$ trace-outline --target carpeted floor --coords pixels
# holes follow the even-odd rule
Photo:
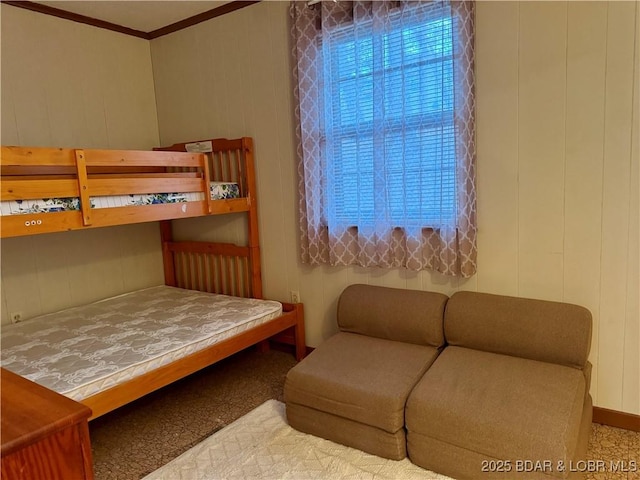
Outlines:
[[[274,350],[263,354],[251,348],[119,409],[90,422],[90,431],[94,462],[95,480],[121,480],[138,479],[161,466],[221,428],[247,413],[269,399],[283,400],[283,387],[285,375],[296,362],[292,355]]]
[[[169,386],[91,422],[90,427],[96,480],[120,480],[139,479],[168,462],[207,437],[270,399],[283,400],[282,390],[286,373],[296,363],[292,355],[277,351],[263,353],[250,349]],[[594,424],[587,458],[606,462],[640,460],[640,433]],[[640,462],[637,472],[600,472],[588,474],[587,479],[640,480]]]

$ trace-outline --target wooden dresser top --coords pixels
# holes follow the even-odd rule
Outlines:
[[[0,427],[1,443],[1,455],[4,456],[33,443],[71,425],[78,423],[91,415],[91,410],[84,405],[35,383],[3,368],[0,368],[0,407],[1,423]]]

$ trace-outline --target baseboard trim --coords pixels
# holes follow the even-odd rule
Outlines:
[[[637,415],[629,413],[612,410],[600,407],[593,407],[593,422],[618,428],[634,431],[640,431],[640,415]]]

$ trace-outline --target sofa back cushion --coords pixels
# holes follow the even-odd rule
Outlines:
[[[448,344],[575,367],[583,369],[587,361],[591,342],[592,316],[586,308],[572,304],[473,292],[457,292],[448,301],[445,316],[445,336]]]
[[[339,298],[337,315],[338,325],[341,331],[355,333],[385,339],[408,343],[433,346],[437,348],[444,345],[443,320],[444,310],[448,297],[440,293],[356,284],[346,288]]]

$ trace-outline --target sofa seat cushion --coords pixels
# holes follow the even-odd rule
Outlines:
[[[284,387],[285,402],[304,406],[381,429],[390,433],[395,433],[404,426],[404,409],[409,393],[439,353],[435,347],[393,341],[346,332],[340,332],[325,341],[301,362],[288,372]]]
[[[451,346],[446,348],[416,386],[407,402],[406,418],[408,441],[408,456],[412,458],[412,432],[450,445],[493,458],[507,460],[550,460],[554,466],[559,460],[568,463],[575,456],[585,399],[585,377],[582,371],[571,367]],[[421,458],[428,458],[429,452],[419,452]],[[481,465],[477,465],[479,477]]]

